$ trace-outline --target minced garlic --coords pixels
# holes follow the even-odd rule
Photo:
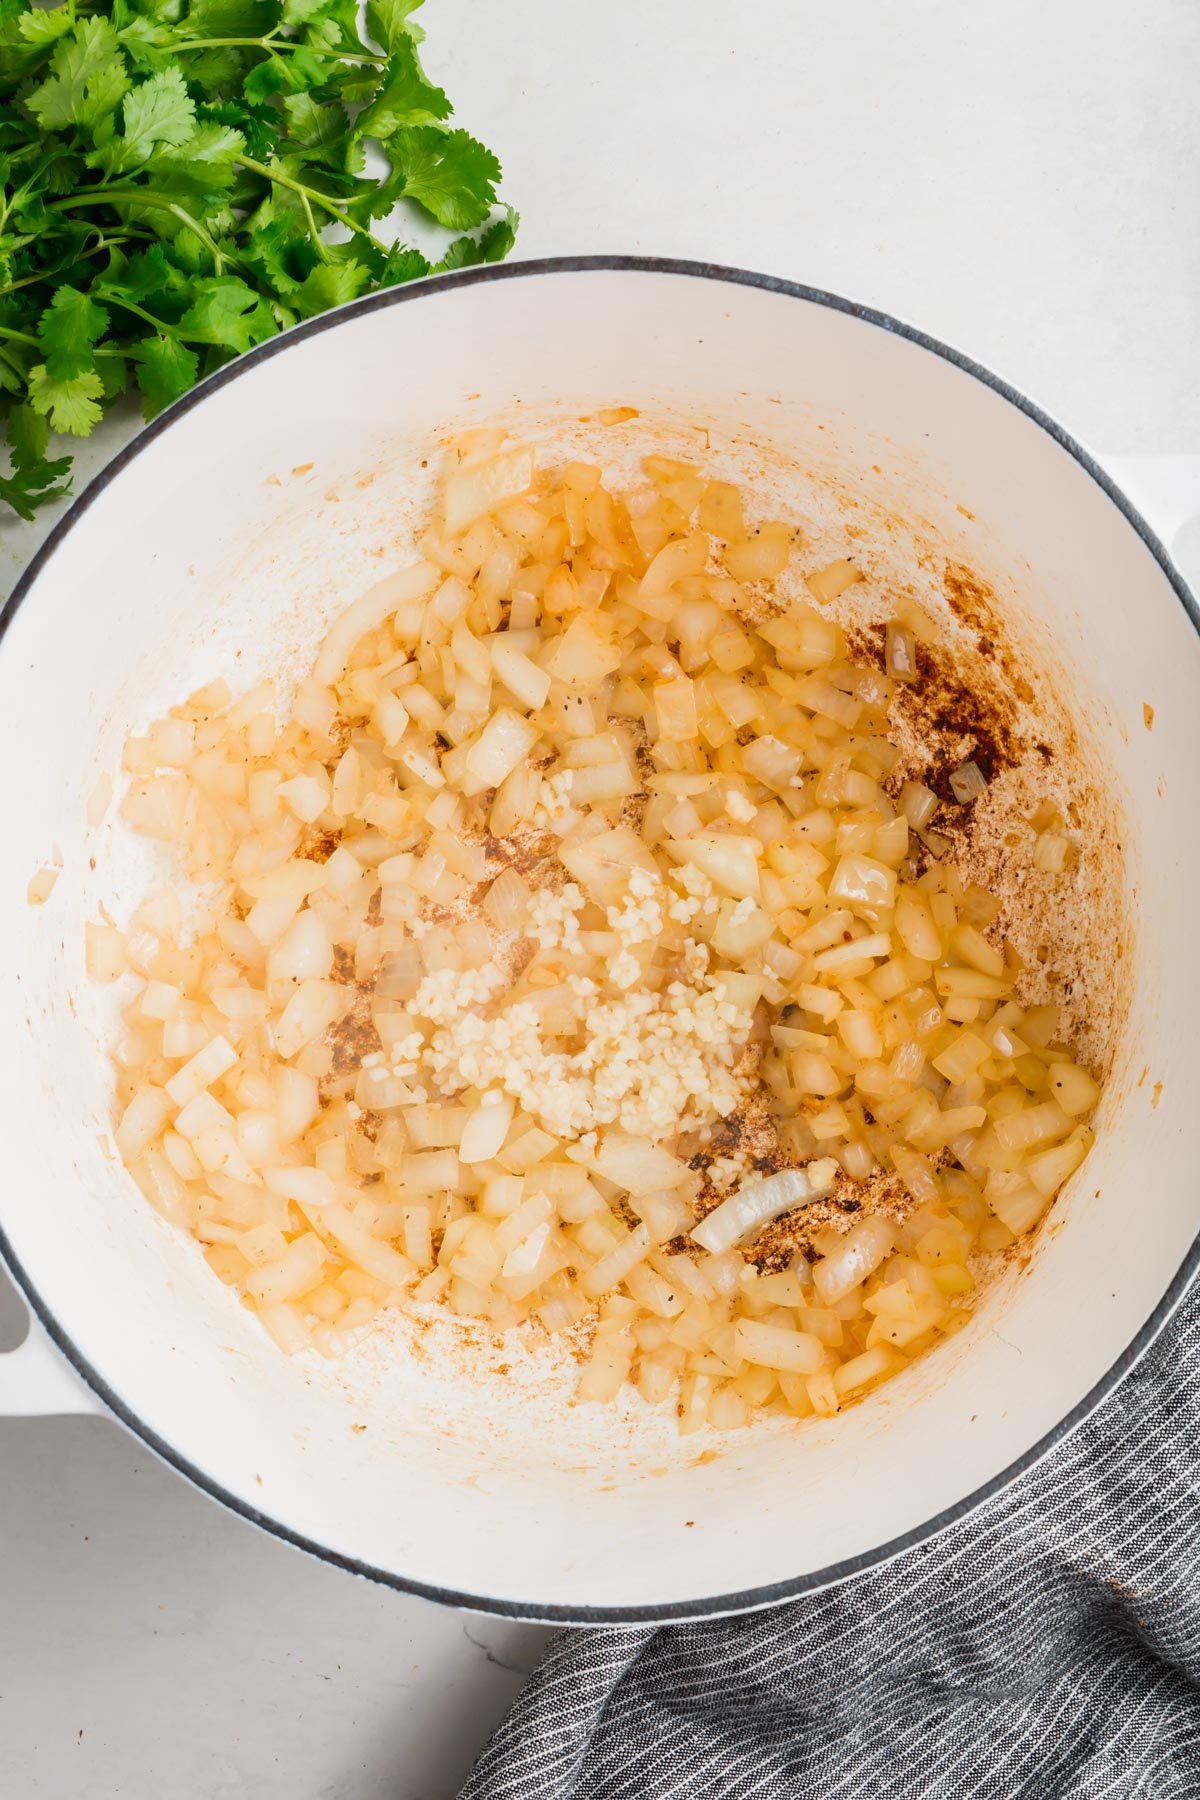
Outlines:
[[[568,973],[558,992],[575,1017],[574,1044],[565,1048],[547,1039],[538,1010],[526,1000],[506,1004],[500,994],[506,978],[497,966],[427,975],[403,1010],[417,1029],[403,1040],[391,1072],[399,1078],[421,1073],[446,1097],[499,1088],[548,1131],[564,1138],[614,1124],[631,1135],[667,1140],[733,1112],[742,1090],[732,1072],[749,1034],[752,1017],[728,999],[720,978],[711,974],[709,948],[689,937],[679,946],[677,976],[655,993],[638,988],[644,971],[633,950],[659,940],[672,891],[660,877],[635,869],[621,902],[607,907],[607,924],[617,940],[616,954],[588,977]],[[544,952],[582,955],[579,916],[586,902],[576,883],[557,891],[543,890],[532,899],[528,932]]]

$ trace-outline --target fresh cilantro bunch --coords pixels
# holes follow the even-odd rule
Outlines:
[[[51,435],[86,436],[115,397],[136,386],[148,419],[218,365],[295,323],[363,293],[440,270],[504,258],[513,244],[516,216],[495,211],[499,161],[466,131],[448,126],[452,105],[420,67],[416,0],[367,0],[365,36],[354,0],[73,0],[44,10],[24,0],[0,0],[0,410],[5,420],[10,470],[0,474],[0,499],[23,517],[68,490],[69,457],[51,453]],[[376,228],[404,199],[455,235],[436,265],[415,249],[383,241]]]

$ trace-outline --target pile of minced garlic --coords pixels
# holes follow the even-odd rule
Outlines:
[[[761,1407],[830,1415],[964,1323],[987,1263],[1033,1227],[1087,1151],[1098,1085],[1058,1041],[1055,1007],[1021,1005],[998,902],[930,852],[934,794],[897,779],[887,713],[897,684],[919,682],[930,619],[910,601],[897,603],[882,669],[857,665],[824,605],[859,577],[848,559],[808,573],[803,603],[772,591],[799,543],[785,522],[747,523],[740,491],[668,456],[647,456],[644,483],[618,496],[583,462],[542,474],[528,449],[487,431],[456,440],[422,559],[386,578],[339,617],[288,709],[269,683],[237,699],[217,680],[126,745],[124,819],[177,849],[189,878],[217,897],[189,918],[173,886],[146,900],[128,927],[89,926],[89,969],[102,981],[131,976],[117,1061],[119,1153],[150,1203],[187,1230],[284,1351],[343,1351],[383,1307],[435,1303],[500,1331],[569,1331],[584,1357],[579,1396],[607,1400],[629,1381],[648,1403],[676,1406],[683,1429],[739,1426]],[[1028,856],[1051,875],[1071,861],[1058,816],[1037,819]],[[964,809],[985,785],[970,761],[951,780]]]

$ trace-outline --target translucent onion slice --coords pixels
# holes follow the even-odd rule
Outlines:
[[[691,1233],[693,1239],[712,1254],[721,1254],[783,1214],[828,1192],[832,1186],[838,1170],[836,1159],[826,1158],[744,1183],[704,1219]]]

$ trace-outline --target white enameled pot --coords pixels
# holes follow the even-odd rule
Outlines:
[[[397,1587],[514,1616],[597,1622],[704,1615],[776,1602],[860,1570],[922,1540],[1015,1477],[1109,1392],[1168,1317],[1197,1261],[1200,838],[1193,795],[1200,754],[1200,646],[1195,605],[1148,526],[1074,442],[1005,384],[917,332],[825,294],[737,271],[630,259],[579,259],[477,271],[379,295],[298,328],[210,379],[141,435],[81,497],[35,560],[6,611],[0,648],[0,764],[6,772],[0,990],[0,1248],[40,1323],[22,1351],[0,1361],[0,1410],[65,1409],[96,1398],[183,1474],[241,1514],[318,1556]],[[101,773],[117,774],[122,738],[205,680],[297,671],[331,615],[397,559],[429,493],[431,446],[446,430],[498,420],[550,447],[588,444],[597,408],[637,407],[627,433],[687,444],[786,491],[789,468],[828,498],[854,493],[952,547],[1009,598],[1012,623],[1060,669],[1100,780],[1123,812],[1132,966],[1094,1153],[1057,1205],[1027,1269],[1001,1283],[963,1334],[838,1420],[770,1424],[702,1446],[638,1411],[568,1406],[568,1369],[537,1346],[499,1355],[462,1329],[385,1329],[347,1363],[284,1357],[202,1264],[196,1246],[151,1211],[113,1157],[107,1058],[117,1002],[83,973],[83,923],[106,901],[119,918],[167,867],[110,817],[89,830],[86,809]],[[28,906],[25,884],[40,865],[62,862],[50,902]]]

